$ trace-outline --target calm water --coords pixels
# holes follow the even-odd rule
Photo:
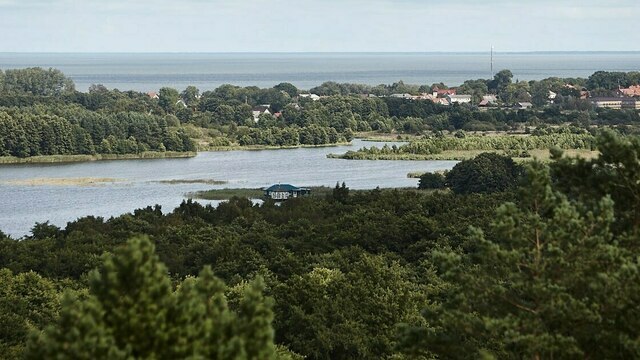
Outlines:
[[[326,153],[342,153],[350,149],[383,144],[377,143],[365,143],[355,140],[351,146],[256,151],[204,152],[192,159],[169,159],[112,161],[49,165],[22,165],[0,166],[0,230],[15,237],[27,235],[34,223],[48,221],[60,227],[81,216],[92,215],[107,217],[122,214],[147,205],[160,204],[166,212],[172,210],[185,198],[185,194],[191,191],[215,188],[255,188],[268,186],[280,182],[303,186],[335,186],[336,182],[345,182],[350,187],[356,189],[416,186],[418,179],[407,179],[406,174],[413,171],[431,171],[451,168],[455,163],[451,161],[352,161],[326,158]],[[91,186],[46,186],[8,185],[7,181],[41,178],[82,178],[87,177],[120,179],[118,182]],[[174,185],[164,184],[157,181],[175,179],[212,179],[229,181],[224,185],[186,184]]]
[[[245,86],[271,87],[281,82],[290,82],[302,89],[308,89],[327,81],[358,83],[373,85],[388,84],[401,80],[413,84],[430,84],[440,82],[457,86],[467,79],[490,78],[490,54],[470,53],[294,53],[253,54],[249,53],[218,54],[48,54],[0,53],[0,69],[19,68],[34,66],[59,68],[74,80],[79,90],[86,91],[91,84],[103,84],[108,87],[123,90],[151,91],[167,85],[180,89],[192,84],[203,90],[210,90],[226,83]],[[564,77],[587,77],[597,70],[620,71],[640,70],[640,52],[626,53],[498,53],[494,55],[494,70],[511,69],[518,80],[534,80],[553,76]]]

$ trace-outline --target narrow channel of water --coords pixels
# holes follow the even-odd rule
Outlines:
[[[368,189],[378,187],[415,187],[418,180],[406,178],[408,172],[451,169],[456,161],[354,161],[326,158],[327,153],[341,153],[367,146],[381,146],[385,144],[354,140],[350,146],[255,151],[203,152],[194,158],[182,159],[126,160],[63,164],[25,165],[0,166],[0,230],[14,237],[20,237],[28,234],[35,223],[48,221],[58,226],[64,226],[68,222],[87,215],[107,217],[120,215],[148,205],[160,204],[164,211],[170,211],[180,203],[188,192],[216,188],[253,188],[264,187],[277,183],[290,183],[297,186],[335,186],[336,182],[345,182],[352,189]],[[166,184],[162,180],[210,179],[228,181],[223,185],[191,184]],[[82,178],[95,178],[112,179],[112,182],[78,185],[68,183]],[[50,184],[48,180],[39,186],[28,182],[34,179],[54,179],[67,178],[67,184]]]

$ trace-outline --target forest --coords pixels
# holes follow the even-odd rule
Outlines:
[[[234,198],[213,208],[188,200],[167,214],[155,205],[109,219],[89,216],[68,223],[63,229],[47,223],[34,224],[31,235],[17,240],[0,233],[0,352],[8,359],[163,359],[186,358],[242,359],[522,359],[628,359],[640,357],[640,260],[638,253],[640,226],[640,139],[609,131],[597,135],[594,140],[599,156],[589,159],[568,157],[558,148],[549,163],[534,161],[521,165],[492,153],[459,163],[442,179],[421,179],[421,189],[378,189],[354,191],[342,183],[325,196],[293,199],[282,203],[253,204],[248,198]]]
[[[463,105],[443,106],[427,100],[417,101],[389,96],[396,93],[420,94],[436,88],[447,89],[446,84],[411,85],[400,82],[388,85],[371,86],[352,84],[325,83],[308,91],[322,96],[317,101],[299,95],[308,93],[286,82],[266,89],[225,85],[203,92],[191,85],[182,91],[166,87],[153,94],[107,88],[101,84],[92,85],[87,92],[76,91],[72,80],[56,69],[27,68],[0,71],[0,157],[20,158],[51,155],[132,154],[147,152],[161,153],[248,147],[285,147],[305,145],[315,146],[348,142],[359,133],[408,134],[419,136],[438,136],[459,132],[523,131],[544,126],[570,125],[584,129],[603,125],[615,127],[621,132],[635,131],[635,126],[640,120],[638,112],[630,110],[595,109],[589,101],[581,98],[580,89],[586,89],[593,95],[612,95],[618,87],[640,84],[639,73],[597,72],[587,79],[550,78],[538,81],[514,81],[510,70],[499,71],[493,79],[468,80],[458,87],[458,91],[469,93],[477,100],[484,94],[495,94],[499,102],[497,107],[486,109]],[[536,107],[526,110],[515,110],[508,107],[516,101],[532,101]],[[269,104],[270,114],[263,113],[255,120],[252,111],[254,107]],[[558,95],[550,104],[546,97],[549,91],[556,91]]]

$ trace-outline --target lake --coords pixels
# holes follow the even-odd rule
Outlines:
[[[157,53],[153,54],[137,53],[0,53],[0,69],[22,68],[35,66],[57,68],[73,79],[78,90],[86,91],[91,84],[102,84],[108,87],[122,90],[155,91],[164,86],[182,89],[193,84],[202,90],[211,90],[225,83],[243,86],[271,87],[281,82],[290,82],[302,89],[309,89],[326,81],[357,83],[372,85],[389,84],[400,80],[412,84],[429,84],[443,82],[451,86],[459,85],[466,79],[491,78],[490,53],[481,53]],[[537,53],[494,53],[494,72],[504,69],[511,69],[516,80],[537,80],[549,77],[587,77],[597,70],[618,71],[639,71],[640,52],[541,52]]]
[[[201,152],[195,158],[180,159],[126,160],[60,164],[24,165],[6,165],[0,167],[0,230],[16,238],[28,234],[35,223],[48,221],[62,228],[68,222],[87,215],[107,217],[120,215],[148,205],[160,204],[165,212],[174,209],[185,197],[188,192],[217,188],[260,188],[281,182],[301,186],[335,186],[336,182],[345,182],[352,189],[371,189],[377,187],[415,187],[418,180],[406,178],[407,173],[415,171],[429,171],[449,169],[455,165],[456,161],[355,161],[325,158],[328,153],[339,153],[374,145],[379,147],[385,144],[354,140],[350,146],[253,151]],[[105,178],[114,179],[115,182],[84,185],[26,185],[25,181],[31,179],[53,179]],[[166,184],[162,180],[209,179],[229,181],[223,185],[191,184]]]

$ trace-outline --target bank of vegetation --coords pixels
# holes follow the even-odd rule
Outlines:
[[[555,148],[572,151],[572,153],[590,157],[597,151],[595,133],[601,130],[594,129],[590,132],[582,129],[567,127],[561,127],[548,130],[537,129],[533,134],[495,134],[491,136],[480,136],[476,135],[468,136],[458,131],[455,136],[429,136],[400,146],[394,145],[390,146],[362,148],[356,151],[349,151],[343,154],[329,154],[327,157],[354,160],[459,160],[472,158],[482,152],[490,151],[520,159],[529,158],[548,159],[551,149]]]
[[[520,166],[508,158],[489,153],[459,164],[447,174],[420,180],[423,188],[443,191],[373,189],[355,192],[339,185],[326,195],[257,204],[237,196],[215,207],[186,201],[169,213],[152,206],[110,219],[87,216],[60,228],[47,223],[35,224],[30,235],[18,241],[0,233],[0,351],[6,359],[173,358],[229,358],[284,359],[373,359],[488,358],[638,358],[640,339],[638,235],[640,231],[640,139],[606,132],[595,140],[601,155],[592,159],[566,158],[556,151],[550,163],[531,162]]]
[[[305,92],[286,82],[267,89],[226,85],[204,93],[191,85],[182,91],[166,87],[155,93],[146,93],[109,89],[96,83],[86,92],[76,91],[71,80],[55,69],[24,69],[0,71],[0,157],[44,159],[38,156],[69,155],[124,155],[151,152],[192,152],[198,150],[214,150],[284,148],[348,143],[357,133],[380,139],[414,139],[426,136],[441,136],[461,131],[469,133],[520,132],[546,126],[569,125],[585,129],[597,126],[615,127],[622,132],[634,132],[640,118],[636,110],[595,109],[589,101],[581,98],[580,87],[597,96],[612,95],[619,86],[638,84],[638,73],[597,72],[587,79],[553,78],[528,82],[513,81],[513,75],[507,70],[501,71],[492,79],[469,80],[457,88],[459,93],[467,93],[478,99],[485,94],[495,94],[498,106],[486,109],[456,104],[445,106],[426,100],[413,100],[390,95],[429,93],[436,88],[446,90],[446,84],[412,85],[399,82],[389,85],[369,86],[328,82],[308,91],[321,96],[317,100],[302,96]],[[518,110],[502,107],[518,101],[533,101],[534,109]],[[549,90],[557,94],[553,101],[548,100]]]

